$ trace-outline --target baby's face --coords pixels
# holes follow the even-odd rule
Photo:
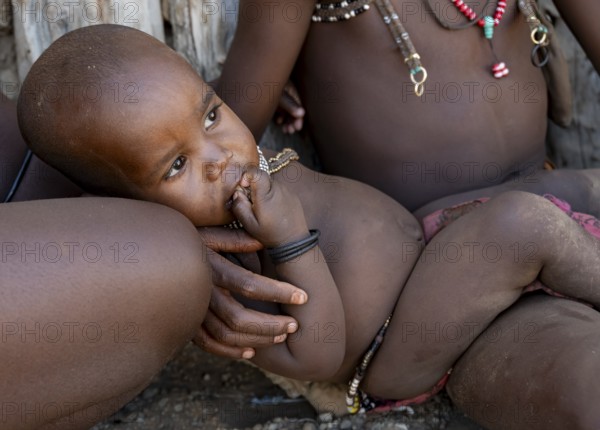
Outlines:
[[[244,174],[249,168],[258,166],[258,155],[255,142],[250,132],[240,120],[195,73],[182,73],[177,69],[153,65],[152,69],[139,80],[139,104],[126,107],[127,113],[124,117],[129,131],[125,140],[118,143],[118,148],[109,152],[110,162],[126,176],[134,197],[167,205],[183,213],[197,226],[223,225],[235,220],[229,208],[232,196],[237,186],[248,184]]]

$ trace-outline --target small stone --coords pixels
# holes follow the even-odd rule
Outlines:
[[[333,419],[333,414],[330,412],[325,412],[327,413],[323,413],[318,416],[319,421],[324,423],[329,422],[331,422]]]
[[[183,404],[178,404],[174,406],[174,411],[177,412],[182,412],[184,408]]]
[[[205,373],[202,378],[204,382],[205,381],[210,381],[211,377],[209,373]]]
[[[302,428],[302,430],[317,430],[317,427],[315,423],[309,422],[310,423],[305,423]]]
[[[221,380],[222,382],[226,382],[231,378],[231,374],[227,373],[225,373],[221,375]]]
[[[135,422],[137,418],[137,414],[138,413],[134,412],[129,414],[125,417],[124,421],[130,423]]]
[[[340,427],[340,429],[345,430],[351,429],[352,427],[352,422],[350,421],[351,420],[345,419],[341,422]]]
[[[146,390],[143,393],[142,397],[145,399],[150,399],[157,395],[159,391],[159,389],[157,388],[150,388]]]
[[[158,403],[159,408],[164,409],[167,405],[169,401],[169,398],[162,398]]]

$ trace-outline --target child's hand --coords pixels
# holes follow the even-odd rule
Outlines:
[[[292,134],[301,130],[303,125],[303,120],[305,112],[294,84],[290,81],[288,81],[284,88],[274,117],[276,124],[280,125],[284,133],[288,134]]]
[[[236,190],[233,196],[232,212],[242,223],[246,231],[262,243],[265,247],[272,248],[307,237],[309,233],[302,206],[299,199],[289,191],[284,185],[272,180],[268,174],[257,169],[253,169],[245,173],[249,182],[249,195],[241,189]]]

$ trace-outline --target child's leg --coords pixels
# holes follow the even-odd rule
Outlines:
[[[203,257],[203,245],[192,224],[173,210],[154,204],[117,199],[77,198],[0,205],[0,337],[0,402],[3,407],[1,428],[87,428],[119,408],[149,383],[151,379],[199,329],[208,305],[212,285],[210,271]]]
[[[503,193],[510,191],[524,191],[540,195],[551,194],[565,201],[571,205],[574,211],[588,213],[600,218],[600,169],[573,170],[569,169],[559,169],[551,171],[540,171],[531,176],[527,176],[490,187],[450,195],[431,202],[414,212],[415,216],[420,219],[437,210],[453,206],[468,201],[485,197],[496,197]]]
[[[529,429],[533,430],[596,429],[600,421],[600,362],[598,356],[600,349],[600,313],[582,304],[569,300],[534,295],[522,299],[499,317],[478,337],[456,364],[447,387],[453,402],[467,414],[488,429]]]
[[[384,343],[377,355],[367,376],[365,387],[372,394],[390,398],[409,398],[424,392],[433,386],[495,317],[518,299],[524,287],[539,277],[550,287],[563,294],[584,299],[593,304],[600,305],[600,289],[593,281],[600,279],[600,243],[546,199],[528,193],[510,192],[497,197],[481,207],[457,220],[432,239],[421,255],[399,299]]]

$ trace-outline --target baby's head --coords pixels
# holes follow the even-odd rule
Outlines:
[[[67,34],[52,44],[33,65],[22,87],[18,103],[18,118],[22,134],[34,153],[88,191],[101,195],[125,197],[158,202],[179,210],[197,225],[220,225],[234,220],[226,206],[248,167],[258,165],[257,148],[251,133],[237,117],[215,94],[184,59],[167,46],[141,31],[117,25],[99,25],[82,28]]]

